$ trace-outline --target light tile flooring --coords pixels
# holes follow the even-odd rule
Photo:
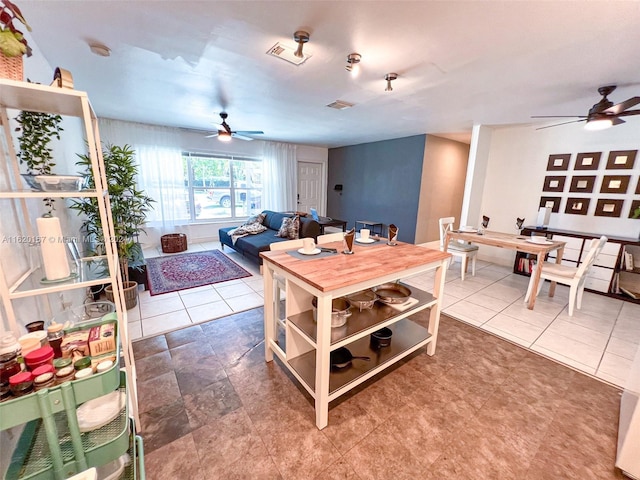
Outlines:
[[[510,268],[478,261],[476,276],[467,275],[465,281],[461,281],[459,264],[455,263],[447,272],[443,309],[444,313],[572,367],[618,386],[624,386],[631,364],[640,344],[640,305],[585,292],[582,308],[569,318],[567,308],[569,288],[559,285],[553,298],[547,296],[547,284],[542,289],[532,312],[523,304],[528,278],[513,274]],[[151,297],[148,291],[140,293],[138,306],[128,312],[130,336],[133,340],[149,337],[263,305],[263,286],[259,268],[228,248],[223,252],[251,273],[252,277]],[[405,279],[407,284],[430,291],[433,283],[433,272]],[[220,242],[189,244],[189,251],[220,249]],[[145,258],[164,255],[159,248],[145,250]]]

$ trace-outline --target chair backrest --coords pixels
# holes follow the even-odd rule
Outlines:
[[[332,233],[321,235],[317,237],[317,243],[320,244],[324,244],[333,242],[338,241],[342,241],[344,237],[345,233],[343,232],[335,232],[337,233]]]
[[[453,225],[455,221],[455,217],[445,217],[439,219],[439,227],[440,243],[440,247],[444,247],[444,244],[447,232],[453,229]]]
[[[303,239],[293,239],[295,240],[290,240],[271,243],[270,248],[271,251],[284,250],[299,248],[303,247]]]
[[[603,235],[598,239],[592,239],[590,243],[589,249],[586,255],[578,268],[576,276],[579,277],[585,274],[588,269],[595,261],[602,250],[604,246],[608,239],[607,237]]]

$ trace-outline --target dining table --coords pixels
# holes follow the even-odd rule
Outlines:
[[[536,297],[540,281],[542,266],[547,255],[553,251],[557,251],[555,263],[560,264],[564,252],[565,242],[549,240],[542,236],[537,238],[544,238],[544,242],[533,237],[509,233],[474,229],[469,231],[459,230],[451,230],[447,233],[443,249],[446,253],[450,241],[457,240],[477,244],[487,245],[499,248],[504,248],[531,254],[536,256],[536,263],[531,273],[528,291],[531,292],[527,304],[529,311],[534,308]],[[550,282],[549,296],[554,297],[556,282]]]

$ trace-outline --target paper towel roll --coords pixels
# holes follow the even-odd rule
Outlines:
[[[59,218],[55,217],[41,217],[36,219],[37,228],[40,239],[40,246],[45,277],[49,281],[62,279],[70,276],[70,266],[67,258],[66,245],[63,238]]]

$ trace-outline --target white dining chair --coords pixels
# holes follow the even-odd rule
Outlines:
[[[577,267],[554,263],[545,261],[542,265],[541,277],[536,294],[536,297],[539,294],[544,280],[560,283],[570,287],[568,310],[569,316],[573,316],[574,305],[580,310],[588,270],[593,264],[602,250],[607,240],[607,236],[602,236],[598,239],[592,239],[589,249],[584,258]],[[530,281],[525,299],[527,303],[534,283]]]
[[[451,254],[454,257],[460,258],[461,264],[461,279],[464,281],[469,259],[471,260],[472,266],[472,276],[475,276],[476,263],[476,259],[478,251],[478,246],[467,242],[456,240],[451,240],[447,247],[447,252]],[[453,229],[453,225],[455,221],[455,217],[445,217],[439,219],[440,246],[440,250],[444,252],[444,248],[446,239],[446,234]],[[451,259],[449,263],[449,268],[453,264],[453,259]]]
[[[284,277],[274,273],[274,314],[277,323],[284,327],[285,319],[281,318],[281,298],[283,292],[286,299],[286,283]],[[270,243],[270,251],[277,251],[298,249],[303,247],[303,239],[294,239],[285,241]]]
[[[324,244],[339,241],[343,241],[345,233],[343,232],[335,232],[337,233],[332,233],[321,235],[317,237],[317,245]]]

